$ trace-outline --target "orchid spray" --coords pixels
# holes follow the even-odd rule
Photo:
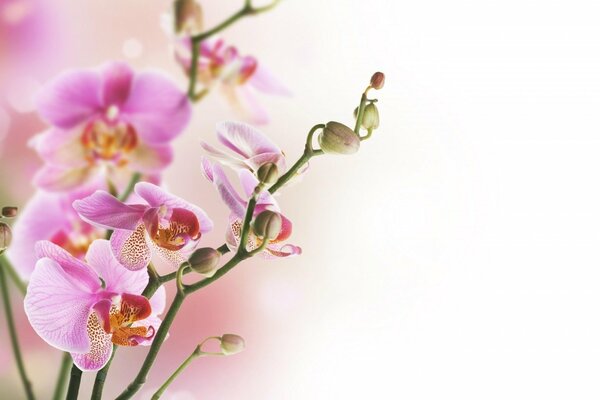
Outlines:
[[[0,222],[0,285],[14,356],[27,399],[36,398],[20,348],[8,289],[9,279],[24,296],[24,310],[34,331],[51,346],[64,352],[53,398],[77,399],[82,372],[96,373],[91,398],[100,400],[112,361],[118,348],[150,347],[135,377],[117,398],[130,399],[142,388],[180,309],[188,297],[226,275],[239,264],[257,255],[268,261],[301,255],[302,249],[293,243],[293,224],[280,207],[274,194],[307,171],[309,161],[321,155],[346,155],[355,153],[380,125],[376,99],[369,96],[372,90],[383,89],[385,77],[380,71],[374,74],[360,98],[352,128],[335,121],[316,124],[308,132],[304,148],[297,161],[289,163],[281,147],[249,123],[266,123],[266,111],[255,102],[250,90],[286,96],[289,92],[255,57],[243,55],[216,36],[239,20],[272,10],[280,1],[258,7],[246,0],[238,11],[211,29],[203,30],[203,12],[196,0],[175,0],[172,34],[176,60],[182,67],[189,83],[184,91],[160,72],[136,71],[123,62],[108,62],[97,68],[64,72],[41,89],[37,98],[38,112],[50,127],[30,142],[44,163],[33,181],[39,191],[28,201],[11,228],[5,220],[18,216],[16,207],[3,207]],[[162,185],[162,172],[176,158],[170,142],[186,130],[195,104],[204,98],[217,87],[247,120],[218,123],[216,144],[211,140],[202,141],[201,169],[230,213],[223,245],[216,248],[203,246],[204,238],[213,228],[213,222],[202,208],[169,192]],[[197,357],[234,355],[246,347],[242,336],[228,333],[203,339],[151,397],[160,398],[168,387]],[[164,285],[173,280],[177,294],[167,307]],[[170,267],[172,271],[160,276],[152,262],[159,262]],[[206,351],[206,343],[218,341],[219,351]],[[242,190],[236,190],[227,173],[236,177]],[[191,283],[182,282],[186,273],[197,278]]]

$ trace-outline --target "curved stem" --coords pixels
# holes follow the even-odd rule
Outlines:
[[[171,383],[180,375],[191,362],[196,358],[203,355],[201,351],[201,345],[198,345],[195,349],[173,373],[165,382],[154,394],[150,400],[158,400],[162,395]]]
[[[14,268],[8,259],[5,255],[0,253],[0,268],[4,269],[7,273],[9,277],[13,282],[13,283],[18,289],[22,295],[26,295],[27,286],[21,279],[19,275]]]
[[[102,398],[102,394],[107,374],[116,352],[118,346],[113,345],[113,350],[110,358],[105,366],[97,372],[95,379],[94,384],[92,391],[91,400],[99,400]]]
[[[69,353],[65,352],[62,357],[61,365],[57,381],[53,395],[52,400],[60,400],[64,398],[67,380],[69,372],[69,368],[72,363],[72,359]]]
[[[10,295],[6,279],[4,264],[0,268],[0,290],[2,293],[2,297],[6,319],[13,352],[21,380],[28,400],[31,400],[35,399],[32,388],[31,382],[28,377],[25,369],[19,344],[10,301]]]
[[[125,202],[134,190],[135,186],[141,179],[141,173],[137,172],[135,172],[132,176],[125,190],[121,194],[118,198],[121,202]]]
[[[79,391],[80,384],[81,380],[82,372],[75,364],[73,364],[71,370],[70,378],[66,400],[77,400]]]

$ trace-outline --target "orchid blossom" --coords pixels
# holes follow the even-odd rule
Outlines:
[[[222,167],[218,164],[213,164],[204,158],[203,163],[203,170],[205,175],[216,187],[222,199],[230,209],[229,225],[226,235],[227,246],[232,250],[236,250],[240,242],[242,225],[248,202],[238,194],[231,184]],[[301,254],[301,248],[292,244],[284,243],[292,234],[292,224],[290,220],[281,214],[279,206],[273,196],[267,191],[262,191],[258,197],[253,218],[265,210],[269,210],[279,213],[282,219],[282,227],[278,236],[269,242],[262,254],[266,258],[295,256]],[[255,176],[247,170],[239,170],[239,178],[246,198],[252,196],[259,182]],[[250,232],[247,247],[249,251],[256,249],[262,244],[262,239]]]
[[[280,174],[284,173],[286,169],[285,157],[282,150],[260,131],[249,125],[241,122],[223,122],[218,124],[216,129],[218,142],[236,154],[230,154],[222,151],[203,141],[202,146],[208,153],[213,158],[223,164],[231,167],[236,170],[247,169],[255,173],[262,164],[269,163],[274,163],[277,167]]]
[[[241,116],[256,124],[264,124],[270,121],[266,111],[257,100],[255,95],[256,91],[271,95],[290,96],[291,92],[265,67],[252,56],[241,55],[235,47],[227,45],[222,39],[211,39],[200,42],[200,52],[197,65],[197,78],[207,90],[216,86],[219,87],[227,100]],[[190,37],[176,40],[175,55],[178,62],[182,67],[187,75],[191,73],[192,55],[192,43]]]
[[[37,98],[37,104],[40,114],[52,127],[34,139],[31,143],[46,164],[36,175],[35,182],[38,186],[51,191],[69,190],[88,182],[99,173],[105,172],[113,182],[126,182],[133,171],[140,172],[151,176],[157,174],[172,161],[173,155],[170,141],[183,131],[192,115],[188,98],[169,79],[155,72],[144,72],[137,74],[126,64],[114,62],[93,70],[80,70],[63,73],[41,90]]]
[[[31,277],[24,303],[27,316],[36,333],[52,346],[71,353],[75,365],[82,370],[93,371],[101,369],[109,360],[113,350],[113,343],[122,346],[133,346],[149,344],[160,324],[159,314],[163,311],[165,304],[165,289],[159,291],[149,300],[140,295],[150,279],[145,271],[133,272],[126,269],[115,259],[107,240],[95,240],[86,254],[86,264],[74,257],[60,247],[48,241],[41,241],[36,244],[36,253],[39,258]]]
[[[47,240],[63,248],[78,259],[83,259],[91,243],[96,239],[104,237],[106,231],[93,226],[83,221],[74,210],[72,206],[73,201],[90,195],[100,184],[85,189],[74,191],[70,193],[50,193],[39,190],[31,199],[20,214],[13,228],[13,241],[7,253],[8,257],[16,267],[21,276],[28,279],[34,268],[37,260],[34,249],[35,243],[40,240]]]
[[[114,230],[110,240],[112,250],[117,260],[129,270],[137,270],[147,267],[154,252],[173,267],[177,267],[184,262],[196,247],[202,234],[212,230],[213,224],[203,210],[177,197],[150,183],[142,182],[135,185],[135,193],[147,204],[125,204],[104,191],[97,191],[89,197],[74,202],[73,206],[82,218],[94,226]]]

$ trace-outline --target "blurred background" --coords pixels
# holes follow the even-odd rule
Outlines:
[[[492,1],[286,0],[272,12],[241,21],[221,35],[243,53],[255,55],[295,93],[293,99],[261,97],[273,120],[261,129],[283,148],[291,162],[300,155],[309,127],[332,119],[352,124],[352,112],[373,71],[386,72],[386,87],[377,94],[382,125],[354,157],[317,157],[301,183],[288,188],[280,198],[281,206],[294,223],[293,242],[304,249],[302,257],[277,261],[251,260],[188,300],[178,318],[139,399],[147,399],[203,337],[235,332],[246,338],[247,350],[235,357],[198,359],[170,388],[170,399],[307,399],[358,398],[391,399],[529,399],[534,398],[595,399],[599,397],[600,352],[598,224],[600,220],[598,180],[600,133],[600,28],[596,1]],[[66,68],[94,67],[108,60],[125,60],[138,69],[153,68],[165,71],[184,88],[187,82],[172,57],[169,39],[160,25],[160,16],[169,9],[170,1],[120,0],[0,0],[0,204],[23,206],[34,191],[30,180],[41,162],[25,142],[44,128],[30,99],[40,85]],[[175,142],[176,160],[166,173],[164,181],[174,193],[197,203],[210,214],[218,227],[203,239],[206,246],[222,244],[228,212],[200,171],[200,138],[215,143],[214,123],[236,117],[216,93],[195,106],[192,124]],[[15,292],[14,301],[28,369],[40,398],[49,398],[61,356],[31,331]],[[135,374],[147,350],[137,347],[117,352],[104,395],[113,399]],[[0,383],[3,398],[19,398],[22,392],[2,319],[0,323]],[[208,28],[238,9],[243,0],[202,1]],[[94,375],[84,374],[81,398],[87,397]]]

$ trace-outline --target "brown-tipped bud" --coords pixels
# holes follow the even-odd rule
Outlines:
[[[1,211],[1,215],[4,217],[9,218],[15,217],[17,215],[18,209],[17,207],[9,206],[5,207],[3,207]]]
[[[321,148],[324,152],[332,154],[352,154],[358,151],[360,147],[360,140],[353,130],[346,126],[337,122],[331,121],[326,124],[321,133],[318,137],[318,141]]]
[[[221,254],[215,249],[206,247],[195,250],[188,260],[191,268],[197,273],[208,276],[212,275],[216,271],[218,264],[220,260]]]
[[[6,223],[0,222],[0,253],[4,252],[9,246],[12,240],[12,232],[10,228]]]
[[[255,234],[259,237],[267,239],[275,239],[279,234],[281,230],[282,226],[282,219],[280,214],[269,210],[265,210],[258,215],[255,219],[253,223],[253,230]]]
[[[245,341],[241,336],[233,334],[224,334],[221,338],[221,350],[224,355],[232,355],[240,352],[245,349]]]
[[[203,12],[200,4],[193,0],[176,0],[174,4],[175,24],[175,30],[177,34],[197,35],[203,31]]]
[[[365,106],[362,122],[362,127],[368,130],[373,129],[377,129],[379,126],[379,113],[375,103],[371,103]]]
[[[267,185],[271,185],[277,182],[279,176],[278,169],[277,165],[273,163],[269,162],[264,164],[258,169],[257,173],[257,177],[261,183]]]
[[[377,72],[372,75],[371,79],[370,84],[371,87],[377,90],[383,88],[385,81],[385,77],[384,73],[381,72]]]

